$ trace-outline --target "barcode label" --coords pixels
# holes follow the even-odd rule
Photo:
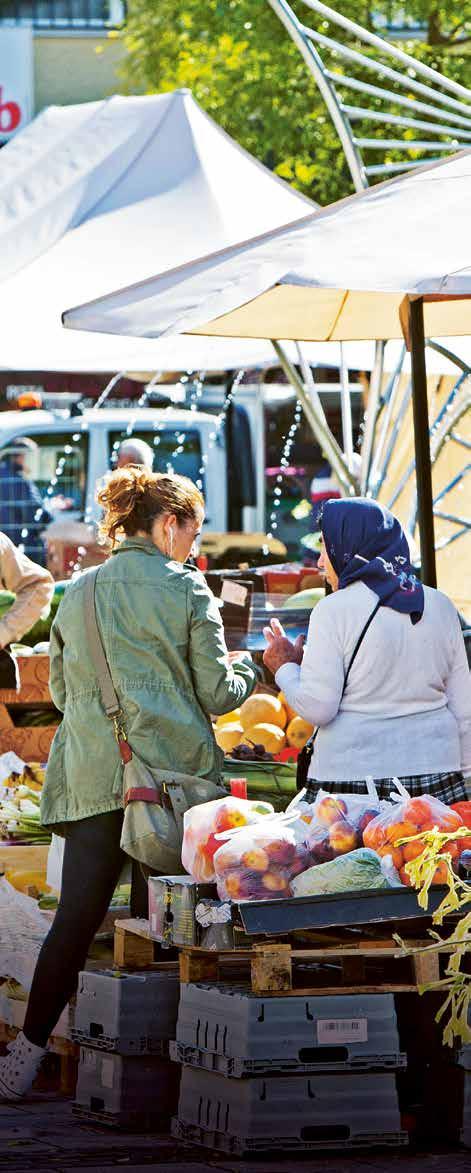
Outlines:
[[[335,1045],[338,1043],[359,1042],[367,1042],[368,1038],[368,1023],[366,1018],[359,1019],[340,1019],[334,1020],[322,1019],[317,1021],[317,1040],[319,1044],[326,1045],[324,1044]]]

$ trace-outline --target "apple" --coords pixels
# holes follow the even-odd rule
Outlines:
[[[329,838],[325,837],[324,839],[311,846],[310,850],[312,858],[314,864],[328,862],[335,858],[335,852],[332,847]]]
[[[358,823],[358,831],[361,835],[370,822],[377,817],[378,811],[370,809],[364,812],[360,819]]]
[[[345,854],[353,850],[357,844],[357,836],[354,827],[346,820],[342,819],[330,825],[329,839],[330,845],[335,855]]]
[[[243,853],[241,861],[244,868],[248,871],[259,873],[265,872],[269,866],[269,857],[266,850],[261,847],[255,847]]]
[[[316,806],[316,818],[321,822],[330,825],[336,822],[343,817],[347,815],[347,806],[345,801],[334,796],[325,796]]]
[[[271,842],[266,845],[266,851],[269,858],[270,864],[280,865],[284,867],[289,867],[294,861],[296,854],[296,849],[295,844],[287,840],[279,839]]]

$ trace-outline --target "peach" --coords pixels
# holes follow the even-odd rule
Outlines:
[[[440,812],[440,814],[436,821],[440,831],[445,831],[447,830],[451,832],[459,829],[459,827],[464,826],[463,821],[458,813],[450,809],[445,812]]]
[[[453,862],[457,860],[461,856],[462,848],[460,844],[460,841],[456,840],[457,841],[451,841],[443,845],[439,850],[439,854],[449,854]]]
[[[355,848],[357,844],[357,836],[355,830],[351,824],[342,819],[333,823],[330,827],[329,838],[330,845],[335,854],[343,854],[347,853]]]
[[[333,796],[325,796],[316,807],[316,817],[321,822],[330,825],[336,822],[347,814],[347,806],[344,801]]]
[[[227,874],[224,879],[224,883],[227,896],[230,899],[237,899],[241,897],[243,893],[243,885],[242,885],[240,873],[235,871]]]
[[[243,853],[241,863],[248,871],[264,873],[268,868],[270,861],[266,850],[261,847],[255,847]]]
[[[402,884],[406,886],[412,887],[412,883],[411,879],[406,870],[406,865],[400,869],[399,876]]]
[[[363,839],[364,845],[375,850],[380,846],[384,845],[386,841],[386,834],[383,825],[375,819],[368,823],[363,833]]]
[[[268,870],[263,877],[262,880],[263,887],[268,891],[276,893],[287,893],[289,889],[288,879],[285,873],[272,871]]]
[[[247,826],[247,820],[245,814],[235,806],[230,804],[230,802],[225,802],[219,807],[215,817],[215,828],[218,833],[238,827]]]
[[[287,840],[279,839],[267,844],[265,848],[269,858],[270,864],[281,865],[285,867],[289,867],[295,859],[296,853],[295,845]]]

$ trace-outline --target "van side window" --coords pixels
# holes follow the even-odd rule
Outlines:
[[[200,482],[204,492],[203,476],[201,472],[202,460],[200,432],[196,429],[159,427],[154,429],[135,428],[132,432],[132,437],[146,442],[154,452],[153,472],[172,472],[188,477],[195,482]],[[122,442],[129,437],[125,431],[109,431],[109,445],[110,467],[115,467],[116,454]]]
[[[0,528],[15,544],[23,547],[26,554],[41,564],[45,564],[44,529],[53,521],[68,513],[83,516],[85,502],[88,449],[88,433],[28,433],[26,429],[18,438],[6,441],[0,450]]]

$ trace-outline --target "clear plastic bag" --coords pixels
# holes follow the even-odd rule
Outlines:
[[[197,881],[209,883],[215,880],[214,855],[221,846],[221,839],[216,839],[217,835],[234,829],[249,826],[274,813],[274,809],[271,803],[237,798],[227,795],[229,797],[215,800],[194,807],[184,813],[184,829],[182,849],[182,864],[186,871]]]
[[[292,879],[311,866],[312,861],[296,816],[284,814],[264,819],[255,825],[221,837],[222,843],[214,858],[218,895],[221,900],[257,900],[279,898],[286,898],[292,895],[291,884]]]
[[[308,828],[307,843],[313,858],[313,863],[324,863],[362,847],[364,843],[364,832],[369,823],[377,817],[382,807],[372,779],[366,779],[366,794],[352,793],[329,793],[321,788],[312,807],[313,816]]]
[[[412,797],[398,779],[394,779],[397,791],[396,795],[392,794],[394,801],[365,827],[363,841],[365,846],[375,851],[379,856],[391,861],[402,883],[410,887],[411,882],[406,870],[406,864],[422,854],[423,844],[417,841],[399,845],[399,841],[415,836],[424,831],[431,830],[435,827],[440,831],[454,831],[464,824],[459,813],[434,797],[426,794]],[[448,843],[442,850],[450,853],[453,861],[457,861],[462,849],[459,840]],[[433,883],[446,883],[446,866],[442,869],[438,866]]]

